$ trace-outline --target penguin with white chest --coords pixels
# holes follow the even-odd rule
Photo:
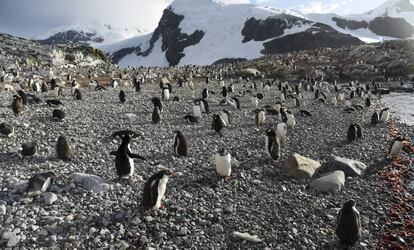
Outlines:
[[[389,109],[390,108],[385,108],[383,109],[382,109],[379,115],[380,119],[380,121],[385,122],[387,122],[389,119],[390,114]]]
[[[255,119],[256,123],[256,125],[264,125],[265,123],[266,118],[265,113],[266,112],[262,109],[259,109],[255,110],[256,115]]]
[[[216,167],[216,170],[218,174],[226,179],[230,178],[231,172],[231,166],[233,165],[237,167],[239,167],[240,163],[234,158],[233,158],[229,152],[228,152],[223,148],[210,158],[210,162],[214,162]]]
[[[282,144],[285,144],[287,140],[287,126],[286,124],[282,122],[277,124],[276,133]]]
[[[202,116],[201,105],[199,101],[195,101],[197,102],[194,102],[193,109],[193,116],[197,118],[200,118]]]
[[[52,172],[46,172],[42,173],[36,174],[34,176],[29,179],[29,181],[27,191],[27,195],[30,196],[37,196],[49,190],[54,181],[57,179],[56,175]]]
[[[153,175],[148,179],[144,185],[143,193],[143,197],[142,204],[145,209],[150,209],[157,210],[163,207],[162,200],[164,198],[166,191],[168,181],[170,177],[175,175],[169,170],[163,170]]]
[[[116,156],[115,163],[116,170],[118,175],[119,179],[125,179],[129,178],[133,175],[134,171],[134,163],[133,158],[137,159],[146,160],[143,157],[132,153],[130,147],[131,140],[132,138],[136,138],[138,136],[136,133],[132,133],[132,136],[128,133],[124,134],[117,134],[122,140],[122,142],[117,151],[114,151],[109,154],[114,155]]]
[[[176,135],[174,141],[174,151],[177,156],[184,157],[188,156],[189,152],[189,143],[187,138],[185,134],[178,130],[174,131],[174,132]]]
[[[390,147],[388,154],[390,158],[398,158],[404,145],[405,144],[407,143],[407,139],[404,137],[400,136],[396,138],[395,138]]]

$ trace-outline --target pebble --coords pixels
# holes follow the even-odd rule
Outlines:
[[[58,199],[57,195],[51,192],[46,192],[42,194],[43,199],[45,203],[45,204],[50,205],[54,203]]]
[[[1,204],[0,207],[0,216],[2,216],[6,214],[7,210],[6,211],[6,206],[3,204]]]

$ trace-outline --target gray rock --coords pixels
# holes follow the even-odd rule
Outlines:
[[[19,242],[20,241],[20,237],[17,236],[15,232],[12,232],[8,231],[3,233],[1,237],[3,240],[7,240],[7,247],[12,247],[16,246]]]
[[[322,193],[336,193],[340,191],[344,185],[345,181],[345,175],[343,171],[337,171],[327,173],[318,178],[314,180],[309,184],[310,188]]]
[[[326,169],[326,172],[329,172],[339,170],[344,172],[346,177],[353,176],[359,176],[363,175],[367,167],[364,163],[354,160],[346,158],[335,156],[328,162]]]
[[[305,157],[295,153],[286,160],[282,167],[290,176],[297,178],[303,178],[310,179],[318,168],[322,165],[318,162],[309,158]]]
[[[79,186],[87,190],[89,190],[95,192],[95,193],[104,192],[108,191],[110,188],[110,186],[108,182],[102,178],[98,176],[89,174],[79,173],[74,173],[72,177],[73,182],[78,186]]]
[[[51,205],[52,204],[58,199],[57,195],[51,192],[46,192],[42,194],[43,202],[44,200],[45,204]]]

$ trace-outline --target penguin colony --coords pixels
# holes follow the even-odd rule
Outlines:
[[[332,105],[347,112],[353,112],[364,109],[362,105],[357,104],[356,100],[364,98],[365,104],[365,112],[374,112],[369,123],[374,126],[389,121],[390,113],[388,107],[379,111],[372,110],[372,97],[367,85],[352,82],[348,87],[341,86],[324,82],[311,82],[304,85],[300,83],[292,86],[286,82],[275,81],[252,81],[249,88],[249,79],[243,79],[236,84],[232,82],[228,87],[224,81],[219,82],[214,90],[205,87],[188,108],[193,113],[185,115],[183,121],[189,125],[199,126],[200,122],[211,119],[212,137],[216,134],[226,138],[226,128],[235,127],[243,124],[231,124],[231,113],[251,109],[253,114],[251,122],[245,121],[248,126],[257,127],[258,134],[264,137],[264,153],[268,159],[276,162],[280,159],[290,135],[295,134],[296,120],[295,115],[300,116],[304,119],[312,119],[312,112],[305,109],[301,109],[295,114],[292,109],[306,108],[306,102],[316,101],[327,105]],[[131,151],[131,144],[136,140],[138,144],[143,137],[135,132],[128,130],[115,132],[112,137],[121,140],[118,150],[108,153],[114,157],[115,172],[118,177],[117,181],[134,178],[134,172],[141,171],[134,164],[134,159],[147,160]],[[361,237],[361,224],[359,212],[355,207],[355,201],[351,200],[345,203],[339,212],[336,233],[340,241],[346,245],[354,245]],[[162,201],[165,196],[169,179],[175,175],[171,170],[165,169],[154,173],[148,178],[143,186],[142,201],[142,206],[147,209],[159,209],[163,207]],[[161,112],[167,112],[172,101],[180,101],[179,97],[171,99],[172,87],[170,83],[164,84],[161,80],[160,85],[161,90],[160,97],[153,97],[148,102],[152,108],[151,121],[155,124],[161,124]],[[240,167],[240,162],[229,153],[226,148],[220,148],[210,159],[210,163],[215,165],[215,170],[218,176],[228,179],[232,176],[232,166]],[[47,191],[58,178],[54,172],[43,172],[35,175],[30,179],[27,191],[28,196],[35,196]],[[63,111],[65,104],[57,98],[63,93],[62,88],[54,86],[52,78],[51,85],[44,83],[40,87],[33,83],[33,91],[47,92],[51,89],[59,89],[55,99],[51,98],[42,103],[55,107],[51,116],[58,121],[63,121],[67,114]],[[43,102],[35,96],[20,89],[12,99],[11,110],[16,117],[26,113],[25,105]],[[191,142],[183,130],[175,130],[172,151],[176,157],[189,157]],[[57,138],[56,149],[56,159],[70,161],[74,159],[74,152],[69,138],[63,134]],[[351,122],[346,133],[347,141],[363,140],[363,125],[365,121]],[[399,156],[407,139],[401,136],[392,141],[388,154],[391,159]],[[20,153],[22,158],[36,156],[37,142],[23,143]],[[87,101],[87,97],[83,97],[78,82],[73,79],[71,93],[74,99]],[[0,123],[0,134],[6,137],[14,136],[14,127],[5,123]],[[139,95],[145,87],[144,81],[134,77],[133,89]],[[126,89],[120,89],[118,97],[120,103],[126,103]],[[261,102],[265,98],[270,98],[274,100],[274,105],[263,106]],[[280,91],[279,97],[274,96],[269,97],[268,91],[275,88]],[[107,91],[105,87],[96,83],[94,91]],[[185,82],[189,90],[193,91],[195,87],[192,81]],[[117,81],[113,80],[110,85],[114,89],[121,88]],[[242,106],[240,100],[249,100],[250,97],[250,107]],[[333,95],[331,101],[327,102],[327,93]],[[277,122],[269,122],[268,117],[273,116]],[[210,83],[215,81],[207,78],[205,82]],[[163,102],[167,103],[165,111]],[[210,106],[214,107],[211,112]],[[182,83],[177,86],[186,85]],[[262,93],[257,91],[266,91]]]

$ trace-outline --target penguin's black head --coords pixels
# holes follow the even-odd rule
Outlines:
[[[356,203],[355,201],[351,199],[351,200],[346,201],[343,205],[343,209],[346,210],[351,210],[354,206],[355,208]]]
[[[174,132],[175,134],[179,134],[182,133],[178,130],[175,130]],[[187,117],[186,119],[188,119]]]
[[[54,180],[56,180],[60,178],[52,171],[47,172],[45,173]]]
[[[266,135],[269,136],[276,136],[276,134],[273,129],[269,128],[266,130]]]
[[[218,152],[221,156],[225,156],[227,153],[226,149],[222,148],[221,149],[220,148]]]

